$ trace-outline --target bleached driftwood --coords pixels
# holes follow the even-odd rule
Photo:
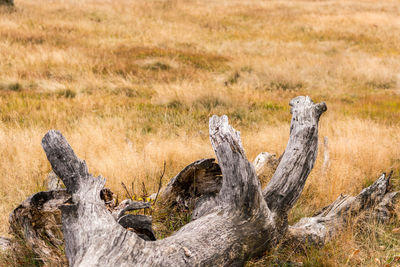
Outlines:
[[[356,197],[345,196],[341,195],[337,200],[310,218],[304,218],[294,225],[290,226],[283,242],[290,245],[299,246],[307,244],[323,245],[341,232],[346,226],[348,221],[358,216],[368,214],[368,217],[376,219],[380,222],[386,222],[393,216],[394,204],[399,192],[391,192],[389,184],[390,176],[386,178],[384,173],[374,184],[364,190]],[[304,123],[305,118],[298,115],[299,113],[291,111],[293,115],[291,129],[291,138],[284,154],[278,159],[272,154],[266,152],[260,153],[254,161],[256,172],[260,179],[264,179],[261,177],[270,170],[275,170],[277,164],[285,160],[288,162],[279,165],[281,169],[276,171],[274,176],[275,182],[269,184],[263,193],[266,201],[273,202],[273,198],[269,200],[269,190],[273,191],[272,187],[293,188],[287,185],[299,179],[304,180],[311,169],[316,156],[317,146],[317,120],[308,123]],[[324,169],[327,170],[330,164],[328,142],[328,138],[324,137]],[[290,155],[294,155],[293,151],[297,151],[301,154],[309,154],[309,159],[303,163],[295,161]],[[307,114],[314,112],[303,108],[299,114]],[[307,169],[302,173],[293,169],[302,167]],[[323,110],[326,108],[322,104],[316,110]],[[286,217],[283,220],[283,230],[286,226]],[[277,198],[284,198],[284,194],[277,194]],[[197,218],[196,209],[194,209],[193,214],[194,218]],[[292,199],[299,197],[288,194]],[[180,190],[181,194],[186,194],[182,188]],[[292,169],[294,173],[290,174],[288,169]],[[302,101],[307,101],[307,98],[301,98]],[[298,187],[305,184],[297,183]],[[186,184],[186,189],[192,185]],[[289,181],[286,177],[291,176]],[[205,206],[205,211],[209,208]],[[299,191],[294,191],[295,194]]]
[[[62,187],[62,182],[52,170],[47,176],[47,190],[54,190],[61,189]]]
[[[325,103],[314,104],[309,97],[296,97],[290,101],[291,110],[292,116],[289,141],[278,166],[271,180],[263,191],[263,196],[269,208],[278,214],[284,214],[285,217],[288,211],[296,202],[302,191],[306,180],[315,163],[318,149],[318,124],[320,116],[327,109]]]
[[[107,207],[101,197],[111,193],[101,192],[106,180],[101,177],[94,177],[89,173],[85,162],[77,157],[64,137],[58,131],[49,131],[42,140],[43,147],[56,175],[61,178],[72,198],[61,207],[63,230],[65,241],[65,250],[70,266],[241,266],[251,257],[259,255],[283,241],[324,243],[343,227],[351,215],[357,215],[365,211],[372,211],[371,215],[379,214],[378,218],[389,218],[395,197],[398,193],[390,193],[388,188],[389,180],[384,175],[370,187],[365,189],[356,197],[342,197],[311,218],[305,218],[297,224],[289,227],[287,217],[289,212],[299,197],[316,159],[318,146],[318,124],[321,114],[327,110],[324,103],[314,104],[309,97],[296,97],[290,102],[292,117],[289,141],[284,153],[276,163],[276,170],[266,188],[262,190],[254,166],[247,160],[241,141],[239,133],[230,126],[226,116],[210,118],[209,130],[211,143],[218,160],[218,164],[212,159],[199,160],[189,165],[174,178],[161,193],[160,202],[166,205],[176,205],[193,211],[192,220],[171,236],[156,242],[151,226],[151,218],[146,216],[125,214],[126,211],[141,208],[146,204],[124,201],[117,207]]]
[[[100,199],[100,192],[105,182],[104,178],[90,176],[85,162],[78,159],[64,137],[58,131],[49,131],[43,139],[42,144],[54,171],[63,181],[72,196],[72,203],[62,206],[63,227],[67,258],[71,266],[125,266],[138,265],[142,266],[233,265],[241,265],[251,256],[258,255],[278,242],[286,231],[287,219],[287,212],[293,205],[299,196],[316,157],[318,124],[319,117],[326,109],[325,103],[315,104],[307,97],[297,97],[290,102],[293,116],[289,144],[274,176],[263,194],[253,166],[247,159],[243,149],[239,133],[230,126],[226,116],[219,117],[213,116],[210,120],[210,139],[218,160],[222,173],[222,185],[217,195],[203,202],[201,216],[186,225],[173,235],[165,239],[153,242],[141,240],[135,233],[126,230],[118,224],[104,206]]]
[[[354,219],[358,216],[362,215],[362,219],[371,219],[381,223],[387,222],[394,214],[394,204],[400,192],[390,192],[390,179],[391,175],[382,174],[372,185],[364,189],[356,196],[341,195],[331,204],[325,207],[320,211],[316,213],[313,217],[303,218],[297,223],[289,227],[285,240],[286,243],[296,246],[301,246],[309,244],[323,245],[341,232],[346,227],[350,220]]]

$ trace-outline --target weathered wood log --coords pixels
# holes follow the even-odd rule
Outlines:
[[[215,196],[220,191],[222,184],[222,179],[220,167],[213,158],[208,159],[202,159],[194,162],[185,167],[182,171],[175,176],[162,191],[160,198],[164,205],[168,203],[168,205],[179,205],[185,208],[190,209],[194,207],[199,197]]]
[[[262,253],[268,248],[276,244],[286,230],[284,221],[287,216],[287,212],[293,205],[302,191],[305,181],[315,161],[317,145],[317,130],[319,117],[326,109],[325,103],[315,104],[307,97],[298,97],[291,101],[293,118],[289,143],[281,162],[264,195],[253,166],[247,159],[241,143],[240,134],[231,127],[226,116],[219,117],[213,116],[210,120],[210,137],[222,174],[222,184],[219,193],[202,201],[201,216],[186,225],[173,235],[165,239],[153,242],[143,241],[134,233],[126,230],[117,223],[100,200],[100,191],[106,181],[101,177],[96,178],[90,175],[85,162],[78,159],[64,137],[58,131],[49,131],[42,140],[43,147],[55,173],[61,178],[72,196],[72,203],[62,206],[63,228],[68,259],[70,266],[128,266],[132,265],[149,266],[213,266],[218,265],[229,266],[241,265],[250,257]],[[285,180],[285,185],[279,180]]]
[[[175,208],[176,207],[181,210],[186,210],[192,212],[192,219],[196,219],[204,214],[208,208],[205,202],[214,201],[222,186],[222,176],[220,168],[213,158],[198,160],[188,165],[170,181],[166,187],[161,190],[161,195],[160,197],[163,209]],[[261,152],[253,162],[257,176],[261,182],[266,182],[271,178],[277,167],[280,159],[277,159],[275,154],[271,154],[267,152]]]
[[[221,189],[222,183],[222,176],[220,168],[213,158],[198,160],[188,165],[170,181],[166,187],[161,190],[161,195],[160,197],[163,208],[173,207],[177,206],[181,208],[192,212],[192,219],[195,219],[203,214],[201,207],[204,202],[214,199]],[[253,162],[257,176],[261,182],[266,182],[271,178],[277,167],[280,160],[273,154],[266,152],[262,152],[257,156]]]
[[[137,237],[134,233],[127,231],[115,222],[99,200],[99,191],[104,184],[104,179],[95,178],[88,174],[85,163],[77,158],[63,137],[57,132],[51,131],[43,138],[43,146],[55,172],[64,182],[72,194],[73,204],[62,207],[63,215],[64,234],[66,243],[66,252],[70,265],[74,266],[83,265],[139,265],[143,266],[154,265],[173,265],[177,266],[226,264],[242,263],[246,260],[244,256],[265,250],[254,237],[263,232],[267,237],[273,229],[271,221],[265,220],[268,210],[262,198],[258,180],[250,163],[246,160],[242,149],[230,150],[231,144],[240,147],[239,135],[228,126],[226,117],[220,118],[214,117],[209,127],[214,130],[216,138],[213,143],[218,155],[224,155],[223,151],[230,152],[230,157],[235,157],[242,168],[228,169],[228,173],[224,177],[224,181],[227,185],[220,190],[225,190],[226,197],[219,200],[220,204],[218,210],[187,225],[171,237],[155,242],[145,242]],[[230,140],[226,141],[219,136],[231,134],[235,133]],[[237,232],[230,236],[222,235],[220,230]],[[246,179],[235,187],[228,185],[228,178],[233,183]],[[91,218],[96,218],[91,225],[87,223]],[[243,248],[243,240],[251,239],[247,243]],[[246,183],[248,190],[242,188]]]
[[[266,188],[262,192],[255,168],[247,159],[240,138],[240,134],[231,127],[226,116],[210,118],[210,139],[219,164],[213,159],[200,160],[191,164],[174,177],[162,192],[161,201],[193,211],[193,220],[171,236],[162,240],[155,241],[150,216],[125,214],[127,211],[145,208],[150,204],[129,200],[123,201],[117,208],[111,191],[104,190],[105,179],[101,177],[96,178],[89,174],[86,163],[78,158],[64,137],[58,131],[49,131],[42,140],[43,147],[55,173],[65,184],[68,192],[61,190],[69,200],[51,199],[57,191],[41,192],[27,201],[40,209],[17,208],[13,220],[29,229],[28,234],[19,228],[14,231],[29,240],[34,225],[31,218],[41,214],[51,203],[61,208],[65,250],[70,266],[241,266],[250,257],[258,255],[280,242],[324,244],[338,233],[352,217],[366,212],[381,222],[391,217],[395,199],[398,193],[389,191],[389,179],[384,175],[355,197],[342,196],[311,218],[304,218],[295,225],[288,227],[287,214],[299,197],[317,156],[318,142],[318,120],[327,107],[324,103],[314,104],[309,97],[297,97],[290,102],[292,117],[289,141],[284,153],[279,160],[274,159],[276,170]],[[259,157],[254,163],[259,171],[262,164]],[[28,216],[17,216],[24,213]]]
[[[188,210],[192,212],[192,218],[193,220],[201,216],[208,211],[208,206],[204,203],[213,202],[215,206],[216,204],[215,198],[221,189],[222,185],[222,175],[220,167],[213,158],[208,159],[202,159],[194,162],[188,165],[169,182],[165,189],[161,190],[160,202],[162,207],[165,209],[176,208],[179,210]]]
[[[328,242],[337,235],[341,233],[343,229],[347,226],[350,220],[357,218],[373,220],[384,223],[394,216],[394,205],[397,197],[400,195],[399,192],[390,192],[390,188],[389,184],[391,175],[382,174],[372,185],[364,189],[356,196],[341,195],[331,204],[325,207],[320,211],[316,213],[313,217],[303,218],[297,223],[289,227],[288,231],[285,237],[284,243],[294,247],[303,247],[306,245],[317,245],[321,246]]]
[[[58,266],[67,265],[67,260],[63,253],[64,239],[61,227],[61,212],[59,208],[66,203],[72,196],[64,189],[58,189],[34,194],[21,203],[10,215],[9,219],[10,227],[10,233],[15,236],[17,240],[22,239],[27,247],[39,257],[46,265],[53,266]],[[100,192],[100,197],[107,209],[115,215],[115,218],[122,226],[138,233],[140,237],[149,240],[155,240],[154,234],[151,229],[152,225],[151,217],[143,218],[142,215],[125,215],[126,212],[150,207],[150,203],[142,202],[136,202],[129,200],[122,201],[118,207],[115,207],[115,202],[114,195],[109,188],[103,188]],[[7,243],[7,239],[0,239],[0,247],[4,247]],[[126,219],[120,220],[123,215],[128,216],[129,220]],[[14,240],[8,240],[12,243]]]
[[[64,188],[59,190],[40,192],[33,195],[20,204],[9,216],[10,232],[16,237],[25,241],[26,246],[30,249],[49,266],[55,266],[66,265],[66,260],[62,253],[63,239],[61,228],[61,212],[58,208],[71,197]]]

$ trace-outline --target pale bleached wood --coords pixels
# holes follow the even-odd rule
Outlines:
[[[250,256],[262,253],[271,243],[264,240],[271,240],[275,231],[273,221],[269,219],[269,211],[262,196],[260,185],[252,165],[246,158],[241,143],[239,134],[230,127],[226,116],[220,117],[215,116],[210,119],[210,138],[220,164],[223,176],[222,189],[218,196],[217,204],[212,211],[183,227],[176,233],[170,237],[159,241],[147,242],[137,237],[135,233],[126,230],[118,224],[100,201],[99,193],[104,184],[104,179],[100,177],[96,178],[89,174],[85,162],[78,159],[64,137],[58,131],[49,131],[43,139],[42,143],[47,156],[55,172],[62,180],[72,194],[72,203],[62,207],[63,225],[67,256],[71,266],[188,266],[242,265]]]
[[[77,157],[64,137],[58,131],[49,131],[43,139],[42,145],[55,173],[62,179],[68,190],[72,195],[72,199],[62,207],[62,217],[67,256],[70,266],[242,266],[250,257],[259,255],[280,242],[287,229],[287,213],[299,197],[317,156],[318,140],[318,123],[320,116],[326,109],[325,103],[314,104],[309,97],[297,97],[290,101],[292,118],[289,142],[274,175],[266,188],[262,191],[253,165],[247,160],[241,141],[239,133],[230,126],[226,116],[209,118],[210,140],[218,160],[218,165],[211,159],[201,160],[191,164],[175,177],[163,192],[171,203],[186,203],[190,197],[196,197],[193,215],[195,219],[171,236],[162,240],[146,241],[133,232],[125,229],[115,221],[124,220],[125,227],[139,223],[143,230],[151,230],[151,219],[145,215],[135,222],[134,215],[123,215],[126,210],[138,206],[127,202],[113,215],[100,199],[100,192],[104,186],[105,179],[101,177],[96,178],[89,174],[86,163]],[[389,218],[397,192],[388,192],[388,180],[384,175],[369,188],[365,189],[356,197],[342,197],[312,218],[306,218],[290,228],[284,240],[297,240],[303,237],[302,242],[307,242],[309,236],[325,232],[324,243],[332,230],[327,225],[342,226],[347,219],[346,214],[371,210],[381,218]],[[316,234],[310,232],[310,228],[315,227]],[[202,182],[194,187],[197,180]]]
[[[301,192],[306,178],[314,163],[316,154],[315,139],[319,116],[326,108],[325,103],[315,105],[308,97],[298,97],[291,101],[293,115],[290,141],[285,153],[294,152],[293,158],[284,155],[277,171],[290,182],[283,188],[276,180],[272,187],[283,192],[286,198],[277,200],[277,206],[271,205],[274,210],[273,215],[268,207],[253,165],[247,160],[238,131],[234,130],[229,124],[226,116],[210,118],[210,139],[222,173],[222,185],[217,196],[202,201],[201,212],[197,219],[187,224],[172,236],[162,240],[151,242],[142,241],[136,234],[126,230],[117,223],[101,202],[99,194],[106,181],[101,177],[96,178],[89,174],[85,162],[78,159],[64,137],[58,131],[49,131],[43,139],[42,144],[55,173],[61,178],[72,196],[72,203],[62,207],[64,236],[66,245],[66,253],[71,266],[129,266],[133,265],[148,266],[211,266],[220,265],[227,266],[242,265],[251,256],[258,255],[277,243],[284,232],[281,221],[287,216],[288,207],[292,206]],[[303,147],[307,153],[296,152],[297,146]],[[266,190],[273,197],[282,194]],[[305,166],[302,168],[294,166],[294,161]],[[286,169],[281,166],[283,160],[289,165]]]
[[[320,116],[327,110],[326,104],[324,102],[316,104],[307,96],[300,96],[291,100],[290,103],[292,116],[289,141],[279,164],[271,180],[263,191],[263,195],[270,209],[276,213],[285,216],[295,203],[299,197],[302,191],[307,178],[313,167],[317,156],[318,146],[318,124]]]
[[[0,239],[0,249],[7,248],[13,244],[18,247],[19,243],[15,244],[16,241],[23,240],[24,245],[37,255],[37,259],[49,266],[67,266],[67,261],[63,253],[64,239],[61,227],[61,214],[60,207],[69,201],[71,195],[64,189],[57,189],[49,191],[39,192],[29,197],[13,210],[9,216],[10,232],[14,237],[13,239]],[[150,203],[129,200],[122,201],[118,207],[114,207],[109,201],[114,195],[107,187],[101,190],[100,196],[105,207],[115,216],[115,220],[124,227],[139,234],[140,237],[147,240],[155,240],[154,234],[151,229],[152,225],[151,217],[140,215],[130,215],[126,216],[125,212],[139,209],[150,208]],[[121,219],[125,214],[126,218]]]
[[[382,174],[372,185],[364,189],[356,196],[341,195],[331,204],[325,207],[320,211],[316,213],[313,217],[302,218],[299,222],[289,227],[288,231],[285,237],[285,243],[292,246],[319,245],[323,245],[342,232],[344,228],[348,226],[349,221],[361,216],[362,220],[372,220],[376,222],[384,223],[390,220],[394,214],[394,206],[400,192],[390,192],[390,175]]]

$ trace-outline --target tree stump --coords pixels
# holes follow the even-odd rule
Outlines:
[[[161,192],[160,201],[163,205],[177,206],[192,211],[192,220],[172,235],[162,240],[155,240],[149,216],[125,214],[126,211],[142,208],[148,204],[124,201],[116,208],[110,199],[110,192],[104,191],[105,178],[91,176],[85,162],[77,157],[67,141],[60,132],[51,130],[43,138],[42,145],[55,174],[60,177],[67,189],[63,191],[42,192],[33,196],[16,209],[10,218],[10,223],[22,225],[28,229],[28,233],[21,231],[21,226],[13,231],[28,240],[42,230],[33,227],[32,218],[43,213],[42,209],[49,205],[46,200],[50,194],[63,194],[56,204],[61,210],[63,235],[65,240],[65,252],[70,266],[242,266],[249,258],[260,255],[279,243],[304,244],[308,242],[322,245],[336,235],[352,217],[366,214],[383,222],[391,217],[395,200],[399,192],[390,192],[389,181],[390,176],[383,175],[372,185],[355,197],[342,196],[311,218],[304,218],[292,226],[288,226],[288,213],[300,196],[307,178],[315,163],[318,147],[318,124],[320,117],[326,110],[325,103],[314,104],[309,97],[300,96],[290,100],[292,117],[289,142],[281,158],[275,161],[273,176],[263,191],[255,167],[248,161],[241,142],[240,133],[231,127],[226,116],[211,116],[209,123],[210,140],[218,162],[213,159],[203,159],[190,164],[176,176],[170,182]],[[36,203],[40,212],[25,210],[31,203]],[[259,159],[254,162],[259,171],[263,164]],[[40,242],[32,242],[32,248],[41,246],[47,248]],[[38,252],[41,256],[47,249]]]

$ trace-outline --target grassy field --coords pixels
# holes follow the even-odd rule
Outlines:
[[[107,186],[120,195],[124,193],[121,183],[132,184],[138,191],[143,180],[150,191],[156,191],[158,176],[166,160],[166,177],[170,178],[195,159],[214,156],[208,138],[208,118],[213,114],[227,114],[233,126],[241,132],[245,149],[251,161],[263,150],[281,155],[288,141],[290,118],[288,101],[296,95],[310,95],[314,101],[326,101],[329,110],[321,118],[320,137],[328,136],[331,156],[331,166],[326,174],[321,171],[322,152],[308,180],[303,194],[291,215],[292,222],[333,201],[341,193],[354,194],[377,178],[381,172],[394,170],[394,187],[400,188],[400,1],[354,1],[168,0],[65,0],[46,0],[38,1],[16,0],[16,9],[0,8],[0,235],[7,235],[9,213],[26,197],[45,188],[45,177],[51,169],[39,142],[48,129],[58,129],[65,135],[79,156],[87,161],[91,172],[107,177]],[[302,263],[306,266],[386,266],[400,253],[399,236],[391,232],[399,223],[387,226],[366,225],[361,228],[350,227],[344,234],[323,249],[310,249],[302,253],[282,252],[253,261],[254,265],[269,265],[275,256]]]

